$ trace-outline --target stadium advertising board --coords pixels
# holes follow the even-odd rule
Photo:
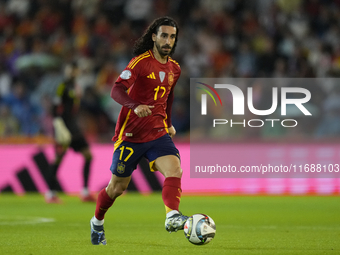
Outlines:
[[[181,154],[183,173],[182,184],[183,194],[190,194],[232,193],[245,194],[340,194],[340,178],[209,178],[216,173],[201,173],[203,178],[191,178],[190,173],[190,144],[177,144]],[[43,146],[29,145],[1,145],[0,150],[0,192],[11,191],[20,194],[30,191],[37,191],[43,193],[48,189],[46,181],[48,165],[52,162],[54,155],[52,145]],[[249,165],[261,160],[266,162],[268,166],[280,165],[297,164],[315,159],[324,164],[331,162],[339,162],[340,155],[338,146],[334,145],[325,146],[316,144],[308,145],[290,145],[273,147],[267,144],[256,143],[248,145],[236,144],[220,145],[225,147],[215,147],[224,150],[230,161],[229,165]],[[68,194],[76,194],[80,192],[82,187],[81,178],[82,173],[81,167],[83,163],[80,155],[70,150],[63,161],[57,176],[62,191]],[[89,187],[90,191],[97,192],[107,184],[111,174],[109,169],[113,146],[95,144],[90,147],[93,152],[93,171],[90,176]],[[148,175],[149,170],[140,165],[131,177],[135,191],[146,194],[156,190],[160,190],[164,178],[160,173],[155,173],[156,179],[150,179]],[[253,156],[245,158],[242,153]],[[255,151],[257,152],[257,157],[253,152]]]

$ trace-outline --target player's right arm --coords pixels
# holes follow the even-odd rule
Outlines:
[[[130,64],[137,60],[138,63],[138,57],[131,60],[129,65],[126,68],[120,75],[113,86],[110,94],[111,98],[123,106],[133,110],[135,114],[139,117],[145,117],[151,115],[152,113],[151,109],[155,106],[145,105],[141,104],[130,97],[127,91],[135,82],[138,77],[140,69],[138,68],[139,66],[137,65],[137,68],[129,68]]]
[[[152,112],[150,109],[154,108],[154,106],[144,105],[137,102],[130,97],[126,92],[127,88],[122,84],[116,82],[112,88],[111,93],[111,98],[113,99],[120,104],[128,108],[133,110],[135,114],[139,117],[144,117],[148,116],[152,114]]]

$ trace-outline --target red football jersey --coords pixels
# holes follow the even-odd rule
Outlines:
[[[112,139],[113,141],[122,140],[130,142],[139,143],[147,142],[158,138],[164,135],[168,132],[166,108],[168,96],[172,92],[181,72],[179,64],[169,57],[167,63],[163,64],[156,60],[151,50],[133,58],[118,78],[116,82],[123,84],[128,88],[127,92],[130,97],[141,104],[155,106],[151,109],[152,115],[145,117],[138,117],[133,110],[123,106],[120,112],[117,123],[114,137]]]

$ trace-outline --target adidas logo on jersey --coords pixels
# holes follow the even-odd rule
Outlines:
[[[147,78],[154,79],[156,79],[154,72],[153,72],[147,76]]]

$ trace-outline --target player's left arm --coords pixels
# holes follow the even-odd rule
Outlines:
[[[174,83],[171,88],[167,101],[167,105],[166,110],[167,118],[166,120],[168,128],[168,133],[172,139],[176,134],[176,130],[174,126],[173,127],[171,119],[172,111],[172,106],[174,99],[174,90],[181,73],[181,70],[177,62],[176,69],[177,69],[176,72],[178,74],[176,79],[175,79]]]
[[[56,141],[56,142],[62,145],[67,146],[70,144],[72,137],[71,133],[67,127],[62,116],[65,112],[64,101],[63,99],[66,92],[65,93],[65,88],[66,88],[64,83],[62,83],[58,86],[56,94],[53,100],[53,117],[54,137]]]
[[[167,120],[168,132],[171,138],[176,135],[176,131],[173,125],[172,126],[171,118],[172,110],[172,106],[174,99],[174,88],[172,88],[167,100],[167,109],[166,107]]]

